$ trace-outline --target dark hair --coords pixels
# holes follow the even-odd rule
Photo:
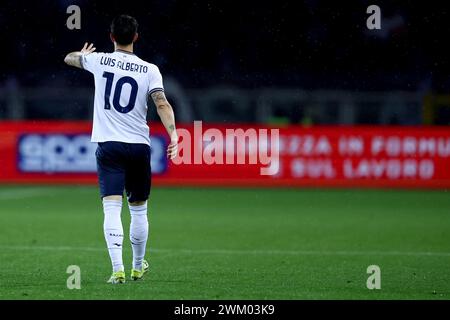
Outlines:
[[[136,19],[128,15],[121,15],[115,18],[114,18],[111,24],[110,30],[116,42],[121,45],[127,45],[132,43],[135,35],[137,32],[138,27],[138,23]]]

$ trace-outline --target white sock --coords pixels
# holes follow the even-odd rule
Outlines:
[[[130,233],[130,240],[132,245],[133,257],[133,269],[141,270],[142,266],[142,262],[145,255],[146,245],[148,237],[149,226],[147,216],[147,202],[143,205],[139,206],[129,206],[131,216]]]
[[[122,201],[116,200],[103,200],[104,216],[104,234],[112,264],[113,272],[122,271],[124,270],[122,256],[123,234],[124,234],[123,229],[121,218]]]

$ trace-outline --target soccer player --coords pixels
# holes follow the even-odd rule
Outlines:
[[[125,189],[131,216],[130,234],[133,256],[131,280],[141,279],[150,266],[144,258],[148,236],[147,202],[151,189],[150,145],[149,128],[146,121],[147,111],[147,103],[151,98],[156,106],[157,112],[169,135],[170,141],[167,151],[167,157],[172,160],[177,154],[178,140],[173,109],[165,97],[162,78],[158,67],[139,58],[133,52],[133,45],[138,38],[138,24],[135,18],[125,15],[121,15],[112,20],[110,37],[114,45],[114,53],[96,53],[93,44],[86,43],[80,51],[69,53],[64,60],[68,65],[87,70],[95,76],[95,93],[92,142],[98,143],[96,154],[98,176],[104,214],[104,234],[112,264],[113,271],[108,283],[125,283],[125,274],[122,256],[122,247],[124,234],[121,220],[122,198]]]

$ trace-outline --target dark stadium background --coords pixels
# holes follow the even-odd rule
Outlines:
[[[175,77],[184,88],[206,88],[211,86],[230,85],[242,88],[275,87],[299,87],[307,89],[345,89],[370,91],[403,90],[417,92],[449,92],[449,47],[445,39],[450,30],[448,11],[443,2],[405,1],[375,1],[382,9],[383,19],[401,17],[401,22],[382,36],[367,31],[365,10],[373,1],[303,1],[154,1],[129,3],[125,1],[27,1],[20,4],[15,1],[3,1],[0,15],[2,47],[0,54],[2,62],[1,83],[16,82],[21,86],[83,86],[90,81],[90,75],[66,68],[62,61],[66,51],[77,50],[86,41],[94,42],[99,51],[109,51],[112,47],[108,34],[110,21],[115,15],[125,12],[135,16],[140,23],[140,40],[136,46],[136,52],[159,66],[165,76]],[[68,30],[65,26],[67,17],[66,8],[72,3],[82,7],[82,30]],[[45,118],[44,114],[31,110],[28,118]],[[79,116],[66,109],[60,116],[67,118]],[[358,123],[372,123],[371,118],[362,116]],[[394,123],[403,124],[406,119],[392,119]],[[448,123],[448,116],[440,122]]]
[[[0,299],[450,299],[450,245],[449,148],[425,161],[435,161],[436,179],[392,179],[387,177],[328,182],[324,179],[290,177],[280,183],[257,179],[246,187],[245,169],[236,173],[233,182],[223,183],[233,170],[222,172],[218,166],[211,177],[206,167],[185,167],[181,177],[174,166],[164,163],[172,175],[156,174],[150,204],[150,279],[139,284],[131,283],[117,290],[104,284],[110,270],[101,230],[103,216],[94,173],[54,173],[44,164],[40,173],[26,172],[21,161],[27,156],[20,146],[23,136],[39,134],[44,144],[48,136],[62,133],[70,139],[81,132],[87,137],[92,116],[93,76],[65,65],[63,59],[68,52],[80,50],[85,41],[94,43],[98,51],[112,51],[108,26],[115,15],[126,13],[138,18],[140,38],[134,49],[137,55],[159,66],[179,125],[189,127],[194,120],[203,120],[205,125],[226,127],[231,126],[278,127],[297,139],[306,135],[335,137],[358,134],[367,138],[411,135],[444,139],[449,147],[450,101],[450,7],[445,1],[331,1],[315,0],[293,1],[106,1],[70,0],[6,1],[0,3],[0,271]],[[81,291],[66,289],[67,265],[80,265],[83,274]],[[366,267],[376,264],[382,269],[382,290],[368,290]],[[366,29],[367,7],[374,4],[381,8],[382,30]],[[81,30],[68,30],[66,7],[75,4],[81,7]],[[155,133],[164,133],[152,107],[148,116]],[[39,155],[39,161],[46,161],[62,151]],[[123,215],[125,229],[130,218],[125,205]],[[410,161],[422,161],[421,155],[414,155]],[[63,159],[68,171],[72,159]],[[393,160],[383,153],[382,161]],[[124,259],[131,257],[127,246]],[[372,157],[366,149],[363,157]]]

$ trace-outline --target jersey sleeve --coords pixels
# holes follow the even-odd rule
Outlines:
[[[162,75],[161,74],[158,67],[154,66],[154,70],[150,73],[150,79],[149,83],[148,94],[150,95],[155,92],[160,91],[164,91]]]
[[[80,61],[82,68],[92,73],[94,73],[98,66],[99,54],[100,53],[93,53],[80,55]]]

